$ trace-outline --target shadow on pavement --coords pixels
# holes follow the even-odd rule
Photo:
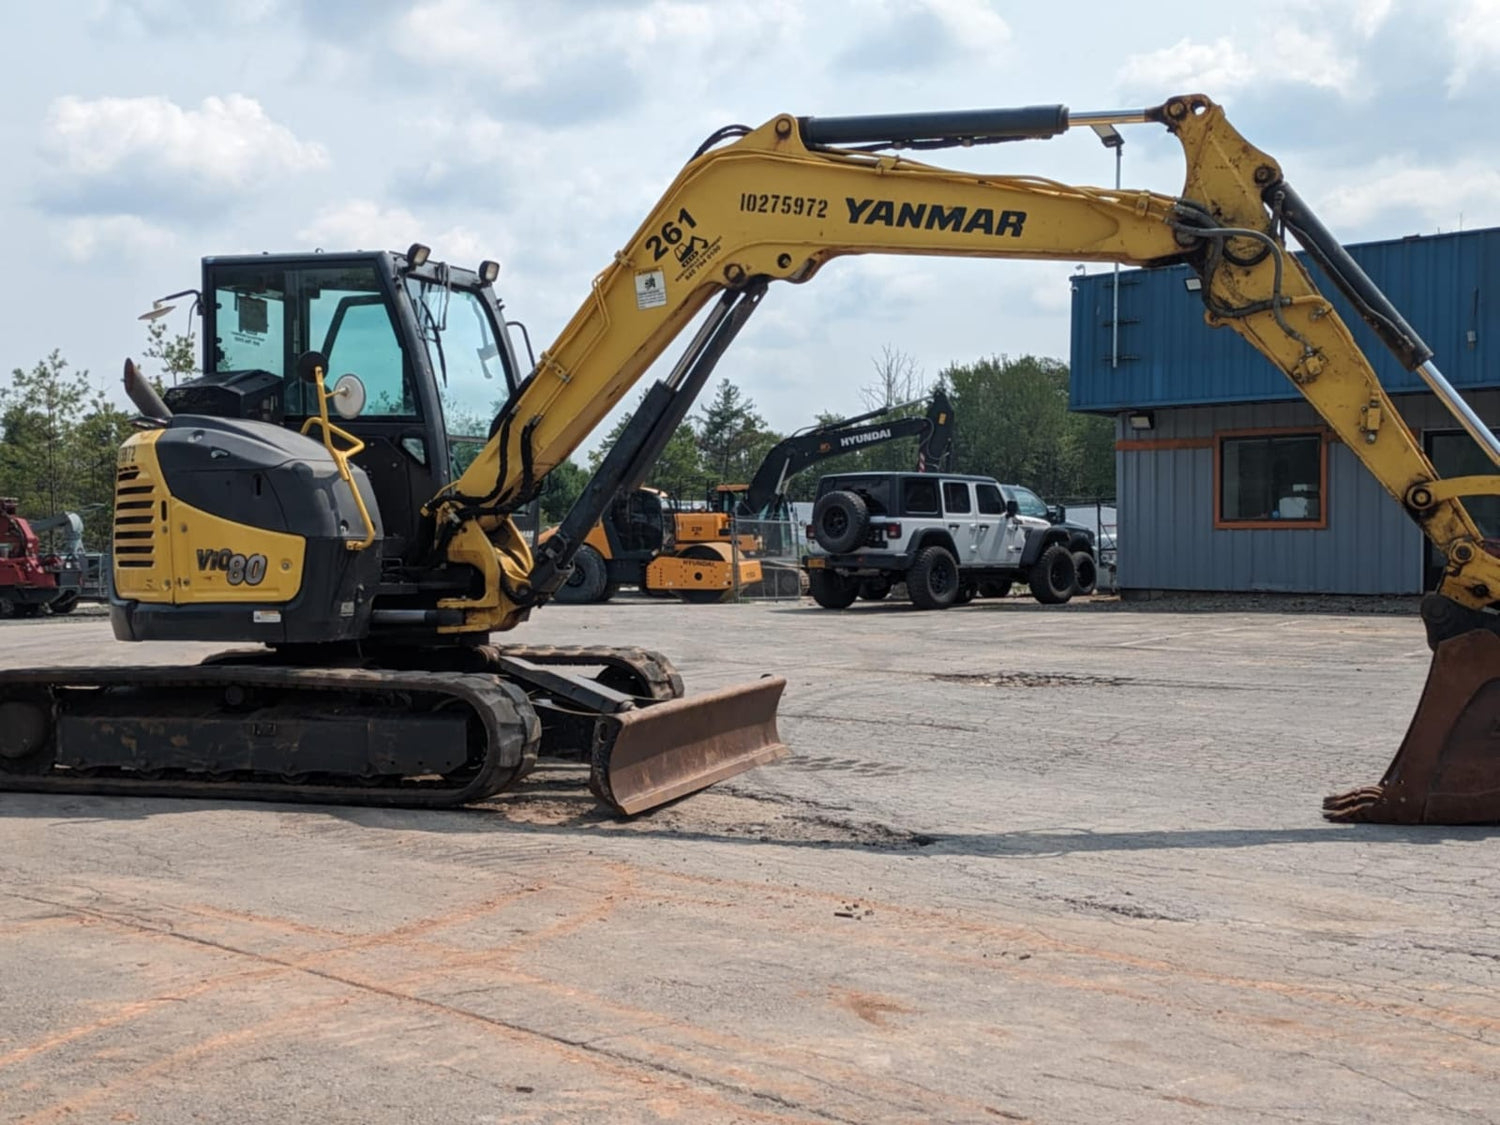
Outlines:
[[[693,809],[694,795],[629,820],[614,817],[596,804],[581,781],[553,777],[543,786],[525,787],[479,806],[450,810],[419,810],[346,806],[20,794],[0,794],[0,818],[66,821],[70,825],[222,810],[292,813],[332,817],[364,829],[458,835],[480,833],[590,839],[648,839],[789,848],[1025,859],[1087,853],[1233,849],[1302,844],[1361,846],[1372,844],[1431,845],[1500,839],[1500,826],[1471,827],[1307,824],[1295,827],[1150,829],[1135,831],[1096,831],[1064,828],[972,833],[929,833],[741,795],[709,793],[735,802],[735,822],[703,827],[702,821],[725,810]]]

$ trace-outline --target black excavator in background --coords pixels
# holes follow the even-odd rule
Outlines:
[[[938,471],[952,467],[953,412],[946,393],[937,389],[924,416],[900,416],[913,403],[898,404],[810,427],[783,440],[766,453],[749,484],[718,484],[709,490],[705,508],[680,508],[677,500],[653,488],[641,488],[618,495],[603,519],[590,530],[575,556],[573,573],[555,596],[560,603],[585,604],[609,600],[619,585],[635,585],[645,593],[674,594],[686,602],[717,603],[735,592],[796,597],[802,584],[794,543],[781,541],[793,525],[787,494],[791,478],[822,460],[908,438],[918,438],[917,469]]]
[[[0,670],[0,788],[48,791],[444,806],[482,799],[516,782],[543,752],[583,754],[600,800],[625,814],[647,809],[787,752],[774,730],[779,678],[688,699],[666,659],[644,650],[493,643],[556,594],[585,536],[620,491],[638,487],[735,336],[775,282],[807,283],[834,257],[870,253],[1186,265],[1195,273],[1207,325],[1233,330],[1279,369],[1442,552],[1446,569],[1422,610],[1435,660],[1410,730],[1381,782],[1330,797],[1323,810],[1333,820],[1452,824],[1500,822],[1500,552],[1469,516],[1462,497],[1500,494],[1500,442],[1439,371],[1433,352],[1311,211],[1272,157],[1251,145],[1208,97],[1187,93],[1151,107],[1078,113],[1059,105],[860,117],[776,116],[759,127],[725,126],[699,147],[528,374],[519,369],[495,292],[496,262],[468,271],[429,260],[428,250],[206,258],[202,286],[204,376],[159,397],[132,378],[142,428],[119,449],[110,620],[120,640],[254,642],[197,665]],[[908,159],[908,151],[1052,138],[1072,128],[1134,124],[1161,127],[1181,144],[1186,171],[1180,194],[1080,186],[1032,175],[959,172]],[[1378,343],[1419,376],[1497,468],[1489,474],[1441,479],[1335,305],[1286,246],[1290,235]],[[684,355],[652,386],[557,531],[533,552],[512,518],[701,312]],[[444,411],[502,403],[477,454],[458,472]]]

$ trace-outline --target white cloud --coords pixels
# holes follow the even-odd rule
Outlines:
[[[457,224],[437,233],[410,211],[400,207],[388,208],[368,199],[358,199],[323,208],[307,226],[297,232],[297,239],[306,244],[329,250],[378,249],[403,250],[415,241],[431,247],[434,259],[475,266],[482,258],[499,258],[498,248],[489,245],[475,232]]]
[[[920,6],[927,8],[943,23],[958,42],[971,52],[984,52],[996,50],[1009,44],[1012,37],[1010,26],[993,8],[987,0],[920,0]]]
[[[1170,47],[1150,52],[1128,56],[1120,71],[1120,79],[1126,86],[1184,93],[1201,92],[1220,98],[1222,92],[1234,92],[1249,85],[1257,79],[1259,68],[1251,57],[1237,48],[1229,38],[1223,36],[1211,43],[1195,43],[1185,38]]]
[[[1406,167],[1388,159],[1367,170],[1357,181],[1328,191],[1321,209],[1332,226],[1366,224],[1389,212],[1413,211],[1439,229],[1456,229],[1462,214],[1465,226],[1474,227],[1500,222],[1500,168],[1470,158],[1445,167]]]
[[[1382,24],[1391,7],[1388,0],[1370,12],[1359,10],[1336,13],[1333,29],[1317,30],[1315,25],[1329,20],[1288,22],[1272,18],[1257,25],[1248,33],[1201,43],[1185,38],[1168,47],[1127,57],[1118,74],[1128,88],[1183,93],[1200,92],[1216,98],[1253,87],[1302,86],[1331,90],[1349,99],[1369,92],[1362,80],[1354,40],[1368,39]]]
[[[102,190],[138,197],[155,190],[177,198],[183,191],[244,193],[283,174],[326,168],[330,160],[320,144],[299,140],[288,128],[271,120],[257,100],[239,95],[205,98],[197,109],[186,109],[163,97],[81,99],[70,95],[53,101],[44,124],[43,153],[51,163],[60,193],[87,198]]]
[[[626,59],[635,71],[654,74],[669,88],[680,89],[682,80],[698,70],[697,60],[714,58],[727,47],[742,55],[748,47],[793,33],[803,20],[804,8],[790,0],[773,0],[758,4],[712,4],[687,0],[653,0],[643,5],[601,5],[588,13],[588,34],[579,34],[579,20],[572,15],[549,21],[547,7],[489,0],[421,0],[393,24],[392,46],[408,58],[433,66],[469,65],[483,67],[484,80],[502,91],[513,92],[541,88],[558,68],[580,59]],[[974,0],[929,0],[937,6],[969,6]]]
[[[108,255],[147,255],[169,249],[176,243],[171,232],[153,225],[136,215],[120,214],[81,217],[67,221],[62,228],[60,243],[67,257],[77,263]]]
[[[1475,77],[1488,74],[1500,61],[1500,0],[1469,0],[1448,18],[1446,30],[1454,52],[1454,67],[1448,78],[1449,94],[1463,93]]]

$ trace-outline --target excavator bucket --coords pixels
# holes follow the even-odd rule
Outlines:
[[[785,757],[790,751],[777,732],[775,711],[787,681],[779,677],[768,677],[754,683],[652,705],[610,716],[614,737],[601,739],[591,762],[590,789],[600,801],[627,816],[653,808],[754,767]]]
[[[1329,796],[1324,802],[1324,816],[1331,821],[1403,824],[1467,825],[1500,823],[1500,636],[1486,630],[1475,630],[1440,643],[1435,651],[1426,686],[1404,740],[1379,784]]]

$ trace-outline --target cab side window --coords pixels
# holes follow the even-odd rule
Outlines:
[[[945,512],[949,514],[969,514],[972,510],[969,485],[965,482],[944,481],[942,486]]]

